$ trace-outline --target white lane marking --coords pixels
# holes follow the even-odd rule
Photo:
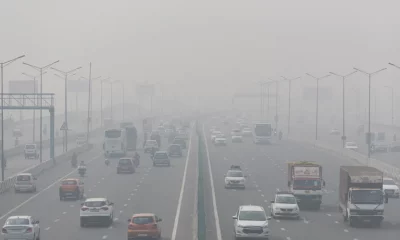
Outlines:
[[[261,194],[262,197],[264,197],[264,194]]]
[[[102,180],[104,180],[104,177],[102,177]]]
[[[114,226],[109,226],[110,227],[107,229],[112,229],[113,227]]]
[[[291,240],[291,238],[290,237],[286,237],[287,240]]]
[[[258,192],[261,192],[261,189],[258,189]]]
[[[264,202],[268,203],[268,200],[264,200]],[[269,205],[269,207],[270,207],[270,206]]]
[[[253,157],[252,160],[253,161],[256,159]]]
[[[96,187],[96,185],[93,186]]]
[[[63,215],[67,213],[68,212],[64,212],[62,213]]]
[[[210,156],[208,148],[208,144],[206,139],[205,137],[206,135],[204,129],[204,124],[202,127],[202,131],[204,139],[206,150],[206,154],[208,162],[208,167],[209,171],[211,188],[212,196],[212,200],[214,216],[216,231],[217,236],[217,240],[222,240],[222,236],[221,231],[219,218],[217,206],[216,201],[215,189],[214,185],[213,176],[211,165]],[[174,240],[176,239],[171,239]]]
[[[282,231],[286,231],[286,229],[285,228],[281,228]]]
[[[137,191],[138,189],[135,188],[133,191]]]
[[[303,218],[304,223],[308,224],[310,222],[304,218],[304,220]]]
[[[336,221],[335,220],[335,224],[338,224],[340,222]]]
[[[93,190],[90,189],[87,191],[91,192]]]
[[[121,210],[119,211],[120,215],[123,211]]]
[[[54,224],[55,223],[61,220],[58,218],[54,220]]]
[[[349,232],[349,230],[348,229],[344,229],[344,232]]]
[[[181,187],[178,202],[177,208],[175,216],[173,228],[172,233],[171,240],[176,240],[176,237],[178,226],[180,214],[182,203],[183,195],[185,187],[187,171],[188,167],[190,153],[192,140],[193,134],[190,135],[190,136],[187,153],[184,171],[183,174],[182,184]],[[190,130],[193,131],[193,129]]]
[[[98,181],[98,184],[100,184],[100,181]]]
[[[70,205],[70,207],[74,207],[74,205]]]
[[[76,172],[76,168],[69,173],[62,177],[58,179],[54,182],[45,188],[41,191],[32,196],[26,200],[9,211],[0,217],[0,221],[1,220],[8,216],[12,213],[19,209],[26,204],[40,195],[49,189],[57,184],[62,180],[66,178]],[[87,163],[88,164],[94,160],[102,156],[103,155],[99,155],[89,160]]]
[[[228,158],[226,157],[224,157],[224,160],[228,160]]]
[[[101,238],[103,239],[107,239],[108,237],[109,236],[105,235]]]
[[[276,188],[276,191],[279,192],[281,190],[278,188]]]
[[[352,239],[355,240],[359,240],[356,238]]]
[[[131,193],[131,196],[134,196],[134,193]]]
[[[275,221],[279,223],[280,221],[281,220],[277,220]]]
[[[232,191],[238,191],[236,189],[232,189]]]
[[[45,230],[47,231],[51,228],[49,227],[45,228]]]
[[[259,187],[256,183],[255,187],[258,188]]]
[[[127,204],[124,204],[124,207],[127,207]]]
[[[118,218],[114,218],[114,221],[118,221],[120,219]]]
[[[140,184],[138,184],[137,187],[138,189],[140,186]]]
[[[327,216],[331,216],[331,214],[326,214]]]
[[[130,199],[132,198],[128,198],[128,201],[132,200]]]

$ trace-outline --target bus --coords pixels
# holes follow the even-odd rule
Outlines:
[[[109,130],[105,130],[104,138],[104,142],[103,146],[104,154],[106,157],[119,156],[125,156],[127,151],[126,137],[126,133],[125,129],[107,129]]]
[[[269,123],[256,123],[255,125],[254,123],[253,134],[253,141],[255,144],[259,144],[266,143],[266,144],[270,143],[270,141],[272,134],[272,125]]]

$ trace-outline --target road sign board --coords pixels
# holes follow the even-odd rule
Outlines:
[[[61,127],[60,130],[65,130],[63,131],[68,130],[68,127],[66,122],[64,122]]]

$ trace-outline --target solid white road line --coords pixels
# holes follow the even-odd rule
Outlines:
[[[214,184],[212,170],[211,164],[209,151],[208,148],[207,140],[205,136],[206,136],[204,129],[204,124],[202,127],[203,138],[205,145],[206,149],[206,153],[208,164],[210,179],[212,195],[213,208],[215,223],[217,238],[217,240],[222,240],[222,236],[221,231],[219,218],[216,201],[215,189]]]
[[[187,171],[188,167],[189,158],[191,149],[191,146],[193,134],[193,128],[191,128],[191,132],[188,146],[187,155],[185,165],[182,182],[177,208],[175,216],[174,224],[172,233],[171,240],[176,240],[176,236],[178,227],[179,220],[181,208],[183,196],[186,180]]]
[[[15,207],[6,213],[4,215],[0,216],[0,221],[26,204],[40,195],[57,184],[62,180],[71,175],[77,171],[76,168],[69,173],[62,177],[58,179],[54,182],[45,188],[41,191],[32,196],[25,201]],[[94,160],[102,156],[103,155],[99,155],[89,160],[87,163],[88,164]]]

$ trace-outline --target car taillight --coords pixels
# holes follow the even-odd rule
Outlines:
[[[2,229],[2,233],[7,233],[7,229],[3,228]]]
[[[82,207],[81,210],[84,211],[88,210],[90,208],[86,207]]]
[[[26,233],[28,233],[32,232],[32,227],[31,229],[30,227],[26,229]]]
[[[110,208],[107,207],[102,207],[101,209],[106,211]]]
[[[157,224],[153,224],[152,227],[153,229],[157,229],[158,225],[157,227]]]
[[[128,229],[134,230],[135,228],[135,227],[131,222],[128,227]]]

